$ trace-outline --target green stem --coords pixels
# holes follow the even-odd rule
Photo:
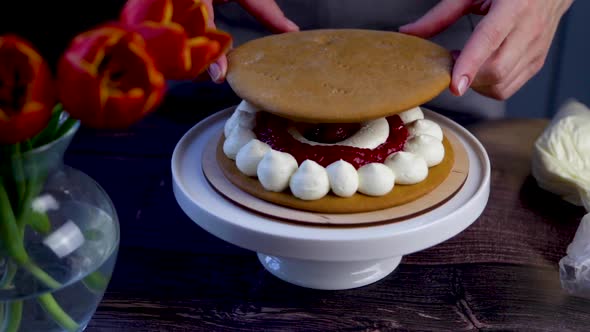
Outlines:
[[[96,271],[90,274],[82,280],[84,284],[90,291],[95,292],[103,292],[106,288],[108,284],[109,280],[108,278],[98,271]]]
[[[10,206],[7,194],[0,180],[0,239],[4,244],[9,255],[15,262],[28,271],[47,286],[52,289],[58,288],[62,285],[54,279],[32,262],[25,250],[24,247],[21,235],[21,231],[17,225],[14,215]]]
[[[0,302],[0,331],[4,331],[4,327],[6,320],[6,311],[5,306],[6,302]]]
[[[61,284],[32,262],[25,250],[22,242],[22,238],[9,202],[7,194],[1,181],[0,182],[0,238],[4,244],[9,255],[16,263],[34,276],[48,287],[54,289],[61,287]],[[77,325],[59,306],[55,301],[50,293],[48,293],[39,297],[39,300],[47,311],[57,323],[68,329]],[[14,316],[19,312],[10,309],[10,314],[8,318],[9,325],[18,327],[21,317]],[[22,315],[22,304],[21,302],[20,312]],[[12,301],[11,303],[17,303],[21,301]]]
[[[25,175],[23,167],[21,157],[20,159],[21,152],[21,148],[20,144],[14,144],[13,147],[14,151],[12,155],[12,161],[11,161],[17,197],[15,206],[16,206],[18,210],[21,210],[25,207],[20,204],[24,202],[26,191],[26,186]]]
[[[0,281],[0,289],[5,289],[9,288],[12,283],[17,271],[17,266],[11,259],[7,258],[6,264],[6,268],[3,275],[2,279]]]
[[[20,263],[20,266],[26,270],[44,284],[51,289],[56,289],[62,286],[61,284],[40,268],[29,259],[29,260]]]
[[[9,302],[7,310],[8,311],[6,315],[7,317],[7,324],[5,330],[7,332],[15,332],[19,329],[21,322],[22,318],[23,304],[23,300],[14,300],[16,301]]]
[[[43,235],[48,235],[51,230],[51,226],[49,218],[47,214],[43,212],[32,211],[30,218],[28,223],[34,231]]]
[[[76,331],[79,329],[79,325],[66,313],[65,313],[61,307],[50,293],[46,293],[38,297],[38,302],[44,309],[60,326],[69,331]]]
[[[6,320],[6,310],[5,306],[6,302],[0,302],[0,331],[4,331],[4,323]]]
[[[28,179],[25,184],[26,185],[24,194],[20,198],[19,208],[16,212],[17,224],[23,233],[24,231],[24,226],[30,221],[32,212],[31,206],[34,198],[38,196],[42,189],[44,181],[43,175],[39,173],[36,166],[32,164],[29,167]],[[23,143],[26,149],[32,148],[30,140]],[[23,174],[25,169],[20,169]],[[20,160],[20,156],[14,159]],[[22,166],[22,164],[17,166]]]
[[[4,244],[6,250],[10,257],[20,264],[21,264],[30,260],[24,248],[20,234],[20,230],[18,226],[6,191],[3,184],[2,179],[0,179],[0,239]]]
[[[0,288],[10,287],[16,274],[17,264],[32,275],[50,289],[57,289],[61,287],[60,283],[33,262],[28,255],[24,247],[24,235],[26,224],[35,225],[34,229],[39,232],[49,231],[50,224],[46,215],[34,212],[31,208],[32,200],[41,192],[43,181],[43,174],[37,174],[37,170],[32,168],[27,180],[25,180],[25,171],[20,158],[22,147],[29,151],[33,146],[32,142],[28,140],[22,144],[17,144],[8,152],[11,159],[13,176],[8,177],[14,179],[15,201],[11,205],[10,196],[0,175],[0,245],[3,245],[7,255],[11,258],[8,262],[7,270],[0,281]],[[56,301],[51,293],[47,293],[38,297],[37,300],[47,313],[58,324],[69,331],[77,331],[79,326],[61,307]],[[22,299],[6,303],[0,303],[2,310],[7,305],[8,307],[0,314],[0,323],[7,322],[4,331],[10,332],[17,331],[21,323],[23,306]],[[41,144],[51,136],[59,137],[69,131],[78,122],[72,119],[68,119],[57,129],[57,121],[53,121],[54,126],[35,142]],[[101,280],[99,275],[89,278],[90,282],[97,287],[101,285]],[[59,118],[61,109],[54,114],[54,120]]]

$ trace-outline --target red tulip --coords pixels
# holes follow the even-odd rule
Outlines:
[[[154,61],[146,51],[144,40],[138,33],[130,31],[117,24],[107,24],[76,36],[63,55],[58,65],[58,79],[59,97],[66,111],[89,127],[109,129],[124,128],[134,123],[155,109],[162,101],[165,91],[165,81],[163,75],[156,67]]]
[[[56,103],[54,86],[49,67],[42,57],[29,42],[15,35],[0,36],[0,144],[13,144],[31,138],[42,130],[47,124],[51,116],[52,109]]]
[[[121,14],[121,21],[144,37],[147,49],[166,78],[178,80],[193,79],[201,73],[230,47],[232,40],[231,36],[224,32],[207,27],[207,14],[206,7],[203,3],[193,0],[129,0],[124,7]]]

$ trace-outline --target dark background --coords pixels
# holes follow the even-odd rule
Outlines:
[[[9,1],[3,0],[0,5],[0,33],[14,33],[29,40],[46,59],[54,71],[60,54],[66,49],[69,42],[77,34],[109,20],[117,20],[119,12],[124,4],[125,0],[75,1],[66,0],[48,1]]]
[[[543,69],[516,94],[508,100],[508,117],[551,117],[562,103],[569,98],[575,98],[589,105],[590,101],[590,38],[590,30],[586,17],[590,10],[590,1],[575,1],[570,10],[563,19]],[[66,48],[69,42],[76,34],[109,20],[116,20],[125,0],[75,1],[26,1],[4,0],[0,5],[0,33],[13,32],[30,40],[47,60],[53,69],[59,56]],[[190,88],[198,90],[200,86]],[[228,89],[224,85],[221,89]]]

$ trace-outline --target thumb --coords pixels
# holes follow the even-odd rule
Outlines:
[[[431,9],[423,16],[416,21],[400,27],[399,32],[426,38],[432,37],[445,29],[454,23],[460,18],[467,13],[473,4],[473,0],[441,0],[438,4]]]

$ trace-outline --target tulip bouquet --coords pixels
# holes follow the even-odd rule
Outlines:
[[[4,274],[0,273],[0,291],[11,288],[17,268],[26,271],[49,290],[57,289],[62,285],[38,266],[28,254],[24,244],[24,232],[49,233],[51,225],[47,215],[32,208],[32,201],[42,190],[46,176],[41,170],[20,163],[22,155],[56,141],[77,124],[99,129],[116,129],[128,127],[156,109],[164,98],[167,79],[179,80],[194,79],[230,47],[232,39],[228,33],[209,28],[206,6],[196,0],[129,0],[123,8],[117,21],[109,22],[77,35],[62,54],[54,76],[40,53],[26,40],[16,35],[0,35],[0,268],[4,268]],[[38,302],[48,315],[64,329],[74,331],[80,328],[52,297],[50,291],[38,297]],[[0,330],[17,331],[21,320],[17,300],[9,318],[0,309]],[[103,281],[100,275],[90,275],[85,279],[90,284]]]

